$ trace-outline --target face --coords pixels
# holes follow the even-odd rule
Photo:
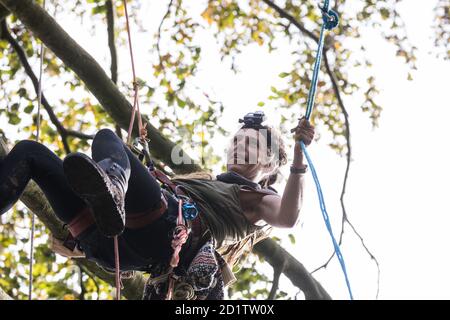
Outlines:
[[[273,170],[270,165],[270,159],[267,153],[267,130],[263,129],[258,130],[247,128],[238,131],[231,142],[227,152],[227,167],[229,171],[234,171],[250,179],[258,179],[258,176],[264,175]]]

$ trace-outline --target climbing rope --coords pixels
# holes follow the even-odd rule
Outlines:
[[[136,114],[137,112],[138,118],[139,137],[138,139],[140,143],[144,146],[145,151],[147,147],[146,137],[147,133],[145,128],[143,126],[142,119],[139,107],[139,101],[138,97],[139,93],[139,86],[137,81],[131,36],[128,11],[127,5],[127,1],[123,0],[126,21],[126,25],[128,40],[131,64],[132,70],[134,98],[133,102],[132,113],[128,129],[127,144],[131,147],[132,136],[132,132],[135,120]],[[116,299],[119,300],[121,299],[121,285],[122,287],[121,279],[120,264],[119,249],[119,245],[118,236],[114,236],[114,241],[115,272]]]
[[[329,9],[329,0],[325,0],[323,7],[318,6],[321,9],[322,13],[323,22],[320,34],[314,67],[310,90],[308,95],[307,106],[305,117],[308,121],[310,119],[314,106],[315,96],[323,51],[325,32],[334,28],[337,26],[339,21],[337,13]],[[353,296],[345,264],[344,258],[341,252],[339,245],[336,240],[333,233],[329,217],[326,209],[324,197],[322,191],[318,177],[312,161],[307,151],[303,141],[299,141],[301,148],[306,158],[314,180],[316,187],[319,199],[321,212],[328,231],[332,240],[333,245],[344,275],[350,297],[353,301]]]
[[[40,55],[39,74],[37,94],[38,106],[37,112],[36,133],[36,142],[39,142],[40,136],[40,117],[42,94],[42,84],[43,64],[45,48],[43,42],[41,42],[40,49]],[[36,215],[32,214],[31,221],[30,243],[29,266],[29,276],[28,299],[32,301],[33,281],[33,271],[34,249],[35,222],[35,216]],[[43,2],[43,8],[45,11],[45,0]]]
[[[187,227],[183,222],[183,200],[179,198],[178,203],[179,201],[178,211],[177,224],[173,232],[173,236],[171,245],[173,250],[173,252],[168,271],[168,287],[166,296],[166,300],[171,300],[175,282],[175,275],[173,271],[178,265],[180,259],[179,254],[183,246],[186,242],[189,235],[189,231]]]
[[[129,18],[127,6],[127,1],[123,0],[126,20],[127,33],[132,71],[133,80],[134,100],[133,105],[132,114],[128,130],[127,144],[131,144],[132,136],[132,131],[134,124],[136,113],[136,111],[138,115],[138,119],[139,137],[145,141],[147,133],[145,128],[143,128],[142,119],[139,106],[139,99],[138,95],[139,91],[139,85],[137,81],[133,51],[132,43],[131,38],[131,33],[129,23]]]

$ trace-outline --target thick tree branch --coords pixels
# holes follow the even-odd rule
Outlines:
[[[0,4],[0,21],[7,17],[9,14],[10,13],[9,10],[7,10],[4,6]]]
[[[7,40],[16,53],[21,63],[24,68],[26,73],[32,82],[36,93],[38,92],[39,82],[37,77],[34,73],[29,63],[25,53],[23,49],[18,42],[11,34],[9,31],[5,19],[1,23],[1,37]],[[65,128],[61,123],[53,111],[53,109],[48,102],[44,94],[42,94],[41,99],[42,104],[47,112],[51,121],[55,126],[62,139],[62,140],[66,153],[71,153],[70,148],[67,141],[67,136],[72,136],[77,137],[83,139],[92,139],[93,136]]]
[[[305,267],[284,249],[271,239],[265,239],[254,246],[254,252],[264,257],[268,263],[272,265],[274,269],[280,266],[284,265],[283,274],[290,279],[292,283],[303,291],[307,300],[332,300],[329,295],[317,280],[307,271]]]
[[[70,68],[75,72],[97,98],[105,109],[122,128],[127,129],[131,114],[131,105],[92,57],[82,48],[43,10],[31,0],[0,0],[8,9],[12,12],[37,36]],[[330,299],[330,297],[321,286],[297,260],[271,240],[266,240],[255,246],[255,251],[264,256],[269,263],[274,267],[286,260],[287,264],[284,273],[293,283],[304,291],[306,299]],[[52,232],[58,239],[65,239],[66,232],[51,210],[48,204],[44,202],[42,193],[35,187],[29,187],[21,199],[40,219]],[[164,137],[152,126],[147,121],[147,129],[150,140],[149,146],[154,156],[168,165],[177,173],[191,172],[200,169],[196,164],[175,164],[171,159],[171,154],[174,144]],[[128,297],[140,297],[144,284],[143,277],[139,274],[135,278],[125,281],[124,295]],[[81,259],[81,263],[94,273],[113,283],[113,276],[97,267],[94,263]],[[138,133],[137,124],[134,129],[134,134]],[[183,155],[185,159],[190,159],[187,155]]]
[[[315,41],[317,44],[319,41],[319,37],[315,35],[315,34],[308,30],[298,21],[295,18],[273,2],[269,0],[261,0],[265,3],[270,7],[274,9],[280,16],[280,17],[284,18],[288,20],[290,24],[294,25],[298,29],[304,34]],[[324,51],[326,51],[326,48],[324,48]]]
[[[282,265],[273,268],[274,272],[272,287],[270,292],[268,296],[268,300],[272,300],[276,299],[276,294],[278,290],[280,277],[284,270],[286,262],[286,260],[284,260],[282,264]]]
[[[127,130],[130,121],[132,108],[130,103],[109,78],[99,64],[62,29],[51,16],[46,13],[41,7],[31,0],[0,0],[0,4],[2,4],[17,16],[26,26],[31,31],[70,68],[74,71],[98,100],[103,107],[111,116],[121,128]],[[175,144],[166,138],[144,117],[149,139],[150,139],[149,146],[153,156],[159,159],[168,165],[177,173],[183,173],[201,170],[200,168],[181,148],[175,149],[180,151],[179,158],[186,160],[181,163],[177,161],[173,161],[171,156],[175,146]],[[134,127],[133,134],[136,138],[138,134],[137,122]]]

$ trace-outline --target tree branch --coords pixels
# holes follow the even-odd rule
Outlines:
[[[26,26],[31,31],[70,68],[76,73],[108,113],[123,129],[127,130],[131,117],[132,106],[122,93],[118,89],[97,62],[81,47],[58,25],[54,19],[32,0],[0,0],[0,2],[18,17]],[[181,163],[172,160],[171,154],[175,144],[161,134],[155,127],[151,125],[146,117],[143,117],[147,130],[150,141],[149,146],[153,156],[159,159],[168,165],[177,173],[183,173],[197,171],[201,169],[180,147],[179,157],[186,160]],[[133,131],[133,136],[137,137],[139,132],[137,122]]]
[[[302,33],[306,35],[317,43],[319,42],[319,37],[315,35],[315,34],[308,30],[298,21],[295,18],[273,2],[269,0],[261,0],[265,3],[270,7],[274,9],[280,16],[281,17],[286,19],[292,24],[298,28]],[[324,51],[326,51],[326,49],[324,46]]]
[[[112,0],[107,0],[105,4],[106,6],[107,33],[108,35],[108,46],[110,51],[111,63],[111,68],[110,66],[111,74],[111,79],[113,83],[117,85],[118,77],[118,63],[117,52],[115,44],[115,32],[114,23],[115,19],[114,18],[115,14],[114,5]],[[115,130],[118,136],[122,139],[122,133],[119,125],[115,124]]]
[[[0,0],[8,9],[12,12],[37,36],[70,68],[76,73],[115,121],[126,130],[130,119],[132,106],[120,92],[96,61],[82,48],[40,7],[33,0]],[[287,265],[283,273],[297,286],[303,290],[307,299],[330,299],[330,297],[322,287],[295,258],[271,240],[266,240],[255,246],[255,251],[264,256],[273,267],[286,259]],[[52,232],[58,239],[64,239],[67,231],[63,230],[61,222],[57,220],[50,207],[43,199],[43,194],[34,187],[29,186],[21,199],[39,218]],[[154,156],[168,165],[177,173],[191,172],[201,169],[197,164],[176,164],[171,159],[171,154],[174,144],[162,135],[145,119],[150,140],[149,146]],[[125,280],[124,295],[128,297],[140,298],[144,285],[143,276],[139,274],[131,280]],[[114,276],[106,272],[93,263],[81,258],[84,266],[110,283],[114,283]],[[188,160],[192,159],[181,151],[181,156]],[[136,124],[133,132],[136,137],[138,131]]]
[[[273,282],[271,290],[268,296],[268,300],[272,300],[276,299],[276,295],[279,285],[280,276],[284,270],[286,262],[286,260],[284,260],[281,265],[273,268],[274,271]]]
[[[7,40],[16,53],[21,63],[24,68],[26,73],[32,82],[36,93],[36,95],[38,91],[39,83],[38,79],[34,73],[27,59],[25,52],[16,39],[12,36],[7,27],[6,20],[2,20],[1,23],[1,37]],[[44,94],[42,94],[41,99],[42,104],[47,112],[51,121],[55,126],[62,139],[62,140],[66,153],[71,153],[70,148],[67,141],[67,136],[74,136],[83,139],[93,139],[93,135],[90,135],[75,131],[66,129],[60,122],[49,103]]]
[[[7,17],[10,13],[9,10],[2,5],[0,3],[0,21]]]
[[[117,83],[118,77],[118,73],[117,71],[118,67],[117,52],[115,44],[114,16],[114,6],[112,0],[106,0],[106,16],[107,24],[108,44],[110,52],[111,62],[111,68],[110,66],[111,74],[111,79],[115,85]]]
[[[263,256],[269,264],[271,264],[274,269],[284,264],[283,274],[296,286],[303,291],[307,300],[331,300],[330,296],[316,279],[307,271],[305,267],[284,249],[271,239],[265,239],[254,246],[253,251],[259,255]]]

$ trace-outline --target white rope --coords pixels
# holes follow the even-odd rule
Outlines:
[[[42,94],[42,84],[43,64],[45,48],[43,43],[41,41],[40,50],[40,56],[39,75],[37,95],[38,103],[37,117],[36,130],[36,141],[39,142],[40,132],[40,117]],[[33,271],[34,249],[34,245],[35,223],[35,216],[36,215],[32,214],[31,223],[30,245],[29,268],[29,284],[28,299],[32,301],[33,281]],[[43,7],[45,10],[45,0],[43,2]]]

